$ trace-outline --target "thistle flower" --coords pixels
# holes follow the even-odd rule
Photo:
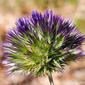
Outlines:
[[[51,73],[54,71],[62,72],[64,66],[66,66],[68,61],[73,61],[77,59],[82,57],[83,55],[81,47],[80,47],[85,38],[84,35],[81,34],[75,24],[72,24],[70,20],[68,19],[64,19],[60,16],[56,15],[58,14],[53,14],[51,10],[48,11],[47,11],[43,14],[36,11],[32,11],[32,15],[29,17],[23,17],[18,19],[16,23],[16,27],[8,32],[7,38],[7,42],[3,44],[4,54],[6,55],[5,59],[6,58],[3,62],[6,66],[9,66],[8,73],[11,73],[19,71],[23,71],[27,73],[30,73],[37,76],[41,75],[45,73],[50,76],[49,77],[50,82],[51,84],[53,80],[52,79]],[[53,85],[52,83],[51,85]]]

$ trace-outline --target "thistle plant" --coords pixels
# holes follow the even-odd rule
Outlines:
[[[68,19],[65,19],[58,15],[53,13],[51,10],[47,10],[44,14],[41,13],[36,11],[32,11],[32,15],[29,17],[26,16],[26,17],[19,18],[16,23],[16,26],[8,32],[7,39],[6,37],[7,42],[3,43],[3,48],[5,56],[5,60],[3,61],[3,65],[4,64],[10,68],[7,71],[7,73],[12,74],[10,73],[15,73],[19,71],[20,71],[32,74],[33,75],[39,76],[45,74],[47,74],[49,79],[50,85],[54,85],[52,77],[52,72],[62,72],[64,67],[64,66],[68,65],[68,62],[71,61],[75,61],[76,59],[80,59],[83,55],[82,49],[81,48],[82,42],[83,42],[85,38],[83,34],[81,34],[75,24],[71,24],[73,23]]]

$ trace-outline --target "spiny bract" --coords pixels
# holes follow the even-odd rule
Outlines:
[[[60,16],[56,15],[58,14],[53,14],[51,10],[47,10],[44,14],[40,13],[39,13],[36,11],[32,11],[32,16],[28,17],[23,17],[18,19],[16,23],[16,27],[8,32],[7,38],[7,42],[3,44],[4,54],[6,55],[5,59],[6,58],[3,62],[6,66],[9,66],[9,69],[6,71],[9,73],[11,73],[19,71],[23,71],[29,73],[35,74],[38,76],[44,73],[47,73],[55,71],[62,71],[64,66],[66,65],[68,61],[71,61],[79,58],[84,55],[82,55],[82,50],[80,47],[80,46],[84,40],[84,35],[81,34],[75,26],[75,24],[72,24],[69,19],[64,19]]]

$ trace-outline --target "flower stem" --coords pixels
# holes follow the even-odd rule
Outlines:
[[[50,73],[49,75],[48,73],[48,77],[49,79],[50,85],[54,85],[53,78],[52,77],[52,73]]]

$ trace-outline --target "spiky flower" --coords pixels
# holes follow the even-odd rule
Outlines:
[[[16,27],[13,29],[9,31],[7,38],[7,42],[3,44],[4,53],[6,54],[6,58],[3,63],[10,67],[8,70],[8,72],[15,72],[20,70],[25,72],[29,73],[29,72],[38,76],[44,73],[48,74],[54,71],[62,71],[64,66],[66,65],[68,61],[76,60],[82,56],[82,50],[80,46],[84,40],[84,35],[81,34],[75,26],[75,24],[72,24],[69,19],[64,19],[60,16],[56,15],[58,14],[53,14],[52,11],[47,11],[43,14],[36,11],[32,11],[32,16],[28,17],[23,17],[19,19],[18,20],[16,23]]]

